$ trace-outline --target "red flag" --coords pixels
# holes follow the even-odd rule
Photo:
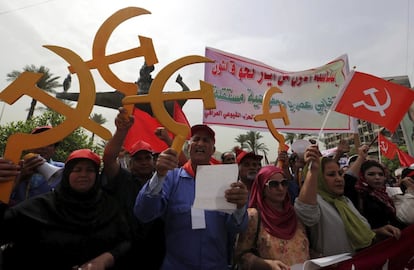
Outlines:
[[[138,140],[142,140],[150,144],[155,152],[161,152],[169,147],[154,134],[155,129],[162,126],[158,121],[158,120],[147,113],[141,110],[134,107],[133,116],[134,114],[134,124],[130,129],[125,139],[124,144],[125,149],[129,150],[132,145]],[[189,125],[188,121],[186,117],[178,103],[174,101],[174,112],[173,117],[175,121]],[[174,136],[171,133],[170,136]]]
[[[332,107],[335,111],[374,123],[387,129],[393,133],[403,117],[414,100],[414,93],[411,89],[382,79],[368,74],[352,71],[346,82],[336,98],[335,103]]]
[[[398,156],[401,166],[406,167],[408,167],[412,164],[414,164],[414,157],[411,156],[403,151],[399,149],[397,149],[397,152]]]
[[[334,265],[323,267],[323,269],[348,270],[350,269],[365,270],[401,269],[414,269],[414,260],[412,259],[414,255],[414,245],[411,243],[414,236],[414,224],[412,224],[401,230],[401,237],[397,239],[393,237],[389,237],[354,254],[353,253],[352,259],[344,261]]]
[[[379,134],[378,137],[378,141],[380,150],[382,155],[383,155],[389,159],[393,159],[395,156],[398,149],[398,148],[395,144],[391,142],[386,138],[383,135]]]

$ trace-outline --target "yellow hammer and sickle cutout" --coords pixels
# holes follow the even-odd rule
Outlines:
[[[180,153],[183,145],[191,129],[187,125],[176,122],[169,114],[165,108],[164,101],[190,99],[197,99],[201,98],[204,104],[204,108],[209,109],[215,109],[215,99],[212,85],[200,80],[200,89],[195,91],[171,92],[162,93],[168,79],[172,76],[174,72],[183,67],[190,64],[208,62],[215,62],[208,58],[194,55],[181,58],[169,64],[160,71],[154,79],[151,84],[149,91],[147,95],[141,95],[127,96],[122,100],[123,104],[150,103],[154,115],[165,128],[176,135],[173,141],[171,148]]]
[[[92,60],[85,62],[90,69],[97,69],[103,79],[116,90],[122,93],[126,96],[135,95],[137,94],[137,84],[130,82],[125,82],[119,79],[112,71],[108,65],[125,60],[143,56],[144,56],[146,65],[154,65],[158,62],[151,38],[139,36],[140,46],[132,49],[109,55],[106,55],[106,46],[113,31],[123,22],[131,18],[145,14],[151,14],[150,12],[144,9],[136,7],[128,7],[118,11],[108,18],[101,26],[97,32],[93,43],[92,56]],[[125,107],[131,115],[134,106],[132,105]],[[72,74],[78,71],[71,66],[69,68]]]
[[[279,105],[280,112],[276,112],[270,113],[270,102],[273,95],[277,93],[283,93],[280,89],[276,87],[271,87],[266,91],[263,99],[262,106],[263,114],[255,115],[254,118],[255,121],[266,121],[267,126],[269,130],[273,136],[279,143],[279,151],[286,151],[285,144],[285,140],[284,136],[279,133],[275,127],[272,120],[275,119],[283,119],[285,125],[289,125],[290,123],[285,106]],[[278,161],[277,167],[282,167],[282,164]]]
[[[36,86],[36,84],[41,78],[43,74],[28,72],[24,72],[12,83],[0,93],[0,99],[11,105],[15,103],[21,97],[26,94],[46,105],[53,110],[67,117],[60,125],[41,133],[35,134],[15,133],[8,138],[4,155],[4,158],[13,161],[15,164],[19,162],[23,150],[32,149],[48,145],[62,140],[80,126],[82,126],[104,139],[108,140],[112,136],[109,131],[95,122],[88,118],[93,108],[95,100],[95,85],[91,74],[84,62],[78,55],[68,49],[55,46],[44,46],[62,57],[76,69],[79,78],[80,88],[80,93],[76,110],[50,95]],[[13,186],[13,178],[9,181],[0,183],[0,200],[7,203]]]

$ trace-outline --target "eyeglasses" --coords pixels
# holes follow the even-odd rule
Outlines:
[[[284,179],[280,181],[272,180],[268,181],[265,185],[268,186],[269,190],[270,189],[278,188],[281,184],[282,187],[287,187],[288,185],[288,180],[286,179]]]

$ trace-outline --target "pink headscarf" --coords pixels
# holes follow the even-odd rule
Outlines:
[[[263,196],[264,194],[265,185],[272,175],[279,173],[286,176],[281,168],[271,165],[271,166],[262,167],[256,176],[252,186],[249,203],[249,208],[257,208],[260,213],[263,225],[266,231],[273,236],[287,240],[292,238],[296,232],[297,224],[297,217],[288,194],[285,197],[283,206],[284,210],[280,212],[270,206],[265,200]]]

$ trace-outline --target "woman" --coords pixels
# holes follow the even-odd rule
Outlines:
[[[328,256],[343,253],[353,253],[360,249],[370,246],[375,235],[366,219],[361,215],[348,198],[344,196],[344,179],[339,164],[331,158],[326,157],[322,158],[317,145],[312,145],[307,148],[304,156],[306,164],[304,173],[305,180],[300,192],[299,196],[295,202],[295,209],[298,216],[309,230],[309,237],[311,252],[315,252],[310,257]]]
[[[397,219],[395,206],[392,200],[388,195],[386,191],[386,172],[383,166],[378,161],[374,160],[366,159],[368,154],[368,146],[364,145],[358,149],[358,157],[351,166],[346,176],[347,185],[350,186],[345,190],[345,195],[349,196],[358,210],[368,221],[372,229],[378,235],[376,240],[380,240],[386,237],[394,237],[398,240],[402,232],[399,230],[405,226]]]
[[[298,220],[288,194],[288,181],[282,169],[275,166],[264,166],[258,173],[253,183],[250,198],[248,211],[249,217],[248,229],[239,235],[238,241],[235,254],[238,259],[238,264],[244,269],[289,269],[290,265],[302,263],[309,258],[308,241],[304,227]],[[256,242],[256,232],[258,232],[257,238]]]
[[[81,149],[71,153],[65,164],[61,182],[55,191],[34,197],[16,206],[8,208],[6,204],[1,205],[2,218],[0,225],[0,238],[3,244],[7,244],[3,254],[3,269],[115,269],[116,263],[129,248],[129,228],[116,203],[101,191],[98,179],[100,163],[100,157],[88,149]]]

